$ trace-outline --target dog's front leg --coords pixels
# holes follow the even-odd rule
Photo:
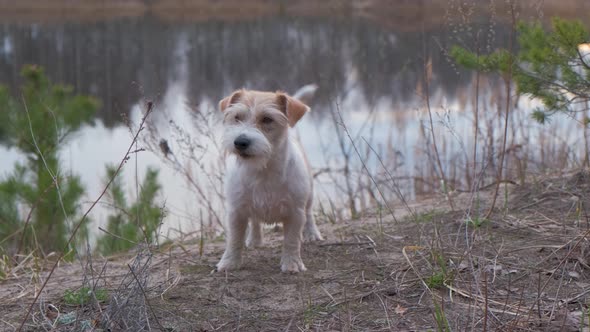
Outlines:
[[[241,264],[241,258],[244,245],[245,235],[248,222],[248,217],[243,215],[238,211],[229,211],[227,217],[228,223],[227,223],[226,246],[225,252],[217,265],[217,270],[220,271],[234,270],[239,268]]]
[[[302,232],[305,221],[305,214],[303,210],[299,209],[292,215],[290,219],[285,221],[283,226],[284,230],[284,237],[283,252],[281,260],[281,268],[282,272],[289,272],[293,273],[302,272],[306,270],[301,258],[300,253],[302,238]]]

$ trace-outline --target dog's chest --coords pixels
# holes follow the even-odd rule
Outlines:
[[[304,164],[300,159],[293,157],[285,157],[285,159],[274,159],[272,164],[263,169],[257,168],[247,163],[229,164],[225,187],[227,203],[230,209],[237,209],[260,221],[270,223],[280,222],[290,218],[300,209],[305,209],[311,190],[311,183],[305,171]]]
[[[242,201],[246,206],[251,216],[264,222],[271,223],[277,222],[276,218],[284,218],[288,216],[291,209],[293,200],[289,189],[287,185],[281,181],[254,181],[247,186],[242,196]]]

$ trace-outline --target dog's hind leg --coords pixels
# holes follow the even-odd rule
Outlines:
[[[263,226],[261,222],[253,218],[250,218],[247,235],[246,244],[247,247],[252,248],[261,247],[263,243]]]
[[[312,212],[312,207],[313,197],[310,197],[306,205],[305,214],[305,224],[303,230],[303,237],[304,241],[308,242],[315,241],[319,241],[324,240],[315,222],[315,219]]]

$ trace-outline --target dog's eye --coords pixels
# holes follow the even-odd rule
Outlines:
[[[238,114],[237,113],[234,117],[234,120],[238,122],[242,121],[242,117]]]
[[[270,117],[263,117],[261,122],[264,124],[269,124],[273,122],[273,119]]]

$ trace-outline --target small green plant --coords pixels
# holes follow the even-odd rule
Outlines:
[[[437,327],[437,331],[442,332],[451,332],[450,324],[449,323],[444,312],[444,309],[440,306],[436,300],[434,300],[434,316]]]
[[[130,205],[128,204],[121,176],[119,175],[114,179],[109,189],[108,194],[111,200],[109,207],[114,213],[108,217],[107,231],[111,234],[104,234],[98,239],[97,246],[97,250],[104,255],[109,255],[114,253],[126,251],[141,242],[153,243],[157,238],[158,227],[164,216],[163,209],[157,204],[156,200],[162,187],[158,181],[158,171],[150,168],[148,168],[144,179],[140,186],[140,190],[136,202]],[[113,166],[107,166],[106,179],[114,177],[117,169]]]
[[[66,247],[67,239],[73,223],[79,218],[80,200],[84,193],[84,188],[79,178],[65,170],[59,157],[59,153],[72,135],[84,125],[92,123],[93,116],[100,103],[92,97],[73,94],[73,87],[50,83],[42,68],[32,65],[26,65],[21,72],[24,83],[16,98],[11,97],[7,88],[0,86],[0,144],[14,148],[26,158],[24,162],[16,164],[12,173],[0,180],[0,240],[3,248],[12,248],[18,250],[21,245],[26,249],[40,249],[46,253],[65,250],[71,252],[75,246]],[[21,207],[32,212],[28,221]],[[77,234],[86,235],[84,224]],[[20,233],[25,232],[24,241],[20,241]],[[38,236],[34,238],[32,229]]]
[[[310,295],[308,295],[307,298],[301,298],[302,304],[304,308],[302,314],[303,324],[307,330],[312,326],[315,319],[320,315],[324,315],[331,312],[328,308],[323,306],[319,304],[314,304],[312,299]]]
[[[11,267],[12,263],[10,259],[7,255],[0,254],[0,281],[4,280],[8,275]]]
[[[578,199],[575,203],[574,219],[577,226],[580,226],[585,218],[585,209],[583,205],[583,200]]]
[[[586,308],[582,307],[580,318],[580,322],[579,329],[585,331],[586,331],[588,326],[590,326],[590,306],[589,308],[586,304]],[[586,322],[586,318],[588,322],[587,324]]]
[[[308,328],[312,326],[314,319],[322,312],[322,308],[318,305],[313,305],[310,299],[309,301],[304,312],[303,311],[303,316],[304,326],[308,327]]]
[[[108,299],[108,293],[106,289],[98,288],[93,291],[90,287],[82,287],[77,290],[71,290],[69,289],[64,292],[63,299],[64,303],[71,306],[81,306],[90,303],[93,299],[93,292],[94,296],[98,302],[106,302]]]
[[[468,226],[471,226],[475,228],[479,228],[484,225],[488,223],[489,221],[488,219],[478,216],[474,216],[476,217],[468,217],[465,221]]]
[[[585,326],[585,314],[586,316],[589,312],[589,310],[587,309],[582,309],[582,314],[580,316],[580,326],[579,324],[580,329],[583,329]]]
[[[432,274],[432,275],[428,277],[424,280],[427,286],[431,289],[441,289],[444,285],[445,278],[445,274],[441,271],[439,271]]]
[[[448,281],[453,279],[453,274],[447,266],[447,260],[443,253],[435,249],[431,251],[433,266],[433,273],[428,277],[424,281],[430,289],[439,289],[443,288],[444,284]]]
[[[429,223],[433,222],[435,217],[437,216],[437,212],[433,210],[431,211],[429,211],[421,213],[415,215],[415,221],[418,223]]]

